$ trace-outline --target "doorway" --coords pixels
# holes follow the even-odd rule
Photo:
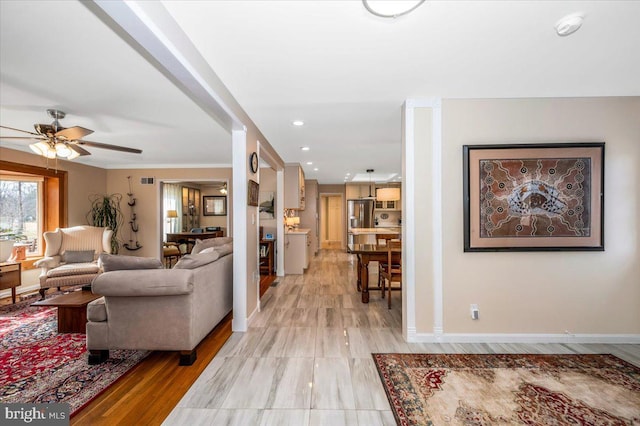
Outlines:
[[[258,254],[260,279],[259,292],[259,298],[261,298],[267,290],[274,282],[276,278],[276,251],[277,221],[275,212],[277,191],[276,171],[262,159],[260,165],[259,210],[258,216],[259,232]]]
[[[321,208],[320,221],[320,240],[321,248],[326,249],[342,249],[344,246],[343,237],[344,233],[343,216],[343,206],[344,204],[342,194],[321,194],[320,199]]]

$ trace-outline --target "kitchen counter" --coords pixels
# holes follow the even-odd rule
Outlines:
[[[401,227],[392,227],[387,228],[387,227],[382,228],[381,226],[377,228],[351,228],[350,233],[354,235],[363,235],[386,234],[397,234],[401,232]]]
[[[306,234],[310,232],[310,229],[302,228],[297,228],[290,231],[288,230],[285,231],[285,234],[290,234],[295,235]]]

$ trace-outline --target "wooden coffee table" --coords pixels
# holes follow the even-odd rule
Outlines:
[[[92,301],[102,297],[91,292],[87,291],[75,291],[70,293],[39,301],[30,305],[33,306],[52,306],[58,308],[58,333],[86,333],[87,311],[87,305]]]

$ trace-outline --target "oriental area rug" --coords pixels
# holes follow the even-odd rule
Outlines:
[[[110,351],[110,359],[99,365],[88,365],[85,338],[85,334],[71,333],[57,334],[57,308],[47,307],[32,307],[28,305],[38,300],[34,298],[12,305],[0,306],[0,403],[69,403],[71,416],[77,412],[121,377],[148,355],[148,351],[118,350]]]
[[[479,354],[372,354],[398,425],[565,425],[640,425],[640,368],[611,355]]]

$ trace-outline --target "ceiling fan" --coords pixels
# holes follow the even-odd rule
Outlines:
[[[0,136],[0,140],[5,140],[36,141],[29,145],[32,150],[38,154],[51,159],[59,157],[71,160],[80,156],[92,154],[81,146],[85,146],[119,151],[140,154],[143,150],[84,140],[82,138],[94,132],[93,130],[78,126],[66,128],[60,125],[59,120],[65,117],[65,112],[55,109],[47,109],[47,112],[54,121],[50,124],[34,124],[35,132],[28,131],[0,125],[0,128],[28,134],[31,136]]]

